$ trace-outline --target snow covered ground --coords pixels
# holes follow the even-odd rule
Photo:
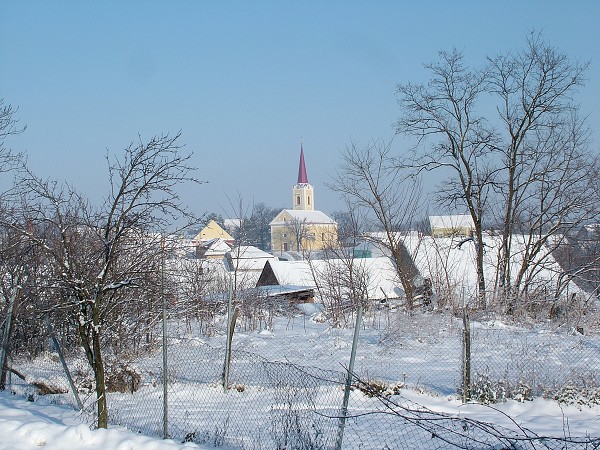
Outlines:
[[[65,406],[55,406],[46,404],[42,401],[30,402],[7,393],[0,393],[0,449],[25,450],[43,448],[52,450],[77,449],[114,449],[131,450],[188,449],[192,448],[201,449],[215,448],[188,443],[183,444],[172,440],[165,440],[134,433],[122,427],[111,427],[106,430],[92,430],[83,423],[79,413]],[[496,410],[480,405],[461,405],[458,400],[441,397],[435,397],[408,391],[403,394],[409,399],[435,411],[466,417],[476,417],[480,421],[514,428],[514,422],[535,431],[538,435],[547,436],[569,433],[574,436],[596,435],[600,435],[600,410],[596,408],[580,410],[574,407],[562,407],[555,402],[539,399],[525,403],[512,401],[498,405]]]
[[[111,427],[105,430],[92,430],[83,422],[79,413],[68,407],[48,405],[42,401],[30,402],[21,398],[11,395],[7,392],[0,392],[0,449],[13,450],[26,450],[42,448],[52,450],[118,449],[123,450],[153,450],[200,449],[205,448],[192,443],[182,444],[172,440],[165,440],[134,433],[122,427]]]
[[[317,316],[276,317],[272,327],[245,331],[242,320],[235,335],[231,382],[234,388],[225,393],[219,383],[223,361],[223,335],[200,336],[194,326],[172,324],[169,333],[169,430],[178,442],[145,437],[118,427],[93,432],[82,422],[90,418],[72,410],[46,405],[49,401],[66,403],[73,402],[69,395],[36,396],[34,404],[5,394],[0,397],[0,448],[35,448],[45,442],[44,448],[184,448],[192,444],[179,444],[188,433],[199,446],[216,444],[248,449],[273,448],[273,436],[278,432],[291,433],[290,419],[296,420],[303,437],[314,439],[315,447],[335,441],[339,424],[337,417],[344,396],[338,376],[348,364],[352,340],[352,328],[333,328]],[[367,315],[361,331],[355,371],[363,379],[405,384],[400,394],[390,397],[395,414],[372,413],[382,409],[382,403],[356,389],[351,392],[348,410],[354,417],[346,424],[343,448],[444,448],[452,448],[431,437],[430,429],[416,427],[411,421],[435,411],[448,430],[462,428],[464,418],[492,424],[520,435],[527,429],[539,436],[566,437],[600,436],[600,406],[564,405],[538,396],[531,401],[520,402],[511,399],[489,406],[462,403],[456,392],[460,384],[461,320],[439,314],[382,314]],[[527,375],[551,388],[575,374],[600,374],[600,338],[566,333],[554,334],[542,329],[522,329],[497,322],[473,324],[473,373],[486,371],[492,379],[520,380]],[[162,428],[161,352],[127,362],[142,375],[142,385],[136,393],[110,393],[109,398],[111,421],[143,434],[160,436]],[[16,364],[21,372],[47,380],[60,376],[60,362],[48,358]],[[480,444],[471,448],[490,448]],[[316,408],[321,416],[311,413]]]

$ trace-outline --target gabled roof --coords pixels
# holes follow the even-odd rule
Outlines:
[[[242,245],[232,249],[231,253],[232,253],[233,258],[246,259],[276,259],[276,257],[271,254],[264,251],[254,246],[246,246]]]
[[[317,284],[325,285],[328,271],[343,271],[347,270],[348,261],[334,259],[330,260],[296,261],[285,261],[273,260],[266,263],[256,286],[277,285],[292,285],[315,289]],[[373,258],[355,259],[351,261],[356,270],[364,271],[367,291],[371,300],[387,298],[399,298],[404,295],[396,271],[390,258],[385,257]]]
[[[218,223],[211,219],[208,224],[196,235],[192,241],[196,243],[208,241],[216,238],[220,238],[226,241],[234,241],[233,237],[226,232]]]
[[[203,248],[207,250],[207,254],[209,252],[217,254],[223,254],[223,255],[227,252],[231,250],[231,248],[223,239],[219,238],[215,238],[208,241],[203,242],[199,245]]]
[[[262,271],[267,261],[277,260],[278,258],[253,246],[240,246],[231,250],[228,256],[230,259],[232,268],[236,268],[239,270],[249,270]]]
[[[303,210],[283,209],[270,223],[270,225],[285,225],[287,222],[283,219],[289,217],[292,221],[296,221],[311,224],[335,224],[336,222],[331,218],[321,211],[311,210]]]
[[[430,227],[433,229],[453,229],[470,228],[474,228],[474,224],[471,215],[441,215],[439,216],[429,216]]]

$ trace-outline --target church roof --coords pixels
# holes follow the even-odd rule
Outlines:
[[[291,216],[292,220],[312,224],[335,224],[336,222],[331,218],[324,213],[320,211],[314,210],[299,210],[285,209],[281,211],[284,212]],[[281,213],[270,223],[270,225],[285,224],[285,222]]]
[[[307,184],[309,183],[306,170],[304,156],[302,144],[301,145],[300,161],[299,165],[298,178],[297,184]]]

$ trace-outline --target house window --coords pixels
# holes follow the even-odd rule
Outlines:
[[[308,196],[307,201],[308,205],[310,205],[311,204],[310,197],[311,196]]]
[[[296,204],[299,205],[300,205],[300,196],[297,196],[296,199]]]
[[[289,250],[288,245],[288,243],[286,242],[284,243],[283,244],[283,251],[287,252]]]
[[[321,237],[322,241],[325,241],[325,233],[322,233],[322,239]]]
[[[283,233],[282,237],[287,237],[287,233]]]

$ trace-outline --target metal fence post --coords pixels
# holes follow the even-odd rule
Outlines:
[[[161,285],[162,307],[162,329],[163,333],[162,344],[163,370],[163,439],[169,439],[168,426],[168,394],[167,390],[168,386],[168,371],[167,348],[167,302],[165,292],[165,238],[162,236],[161,273]]]
[[[471,400],[471,394],[470,390],[471,380],[471,343],[470,324],[470,320],[465,299],[465,293],[463,287],[462,297],[463,295],[463,334],[462,345],[463,349],[462,380],[462,400],[464,404]]]
[[[19,293],[19,286],[16,286],[11,296],[6,318],[1,348],[0,349],[0,390],[4,390],[6,382],[7,372],[5,365],[7,360],[8,348],[8,341],[11,328],[13,311],[16,300]]]
[[[354,375],[354,367],[359,335],[361,320],[362,322],[362,303],[358,304],[357,313],[351,352],[351,356],[346,379],[341,416],[339,420],[338,437],[336,446],[336,450],[341,450],[342,448],[345,425],[348,408],[348,404],[352,379]]]
[[[65,360],[60,344],[54,334],[52,326],[49,317],[45,314],[44,319],[48,332],[58,355],[72,392],[75,399],[78,407],[81,412],[83,409],[83,405],[80,398],[77,390]]]
[[[230,361],[232,340],[234,329],[232,328],[233,324],[232,323],[233,319],[232,312],[233,290],[233,283],[231,273],[231,267],[229,266],[227,258],[223,259],[226,267],[229,272],[228,298],[227,311],[227,324],[226,339],[225,358],[223,370],[223,390],[227,393],[229,382]]]

